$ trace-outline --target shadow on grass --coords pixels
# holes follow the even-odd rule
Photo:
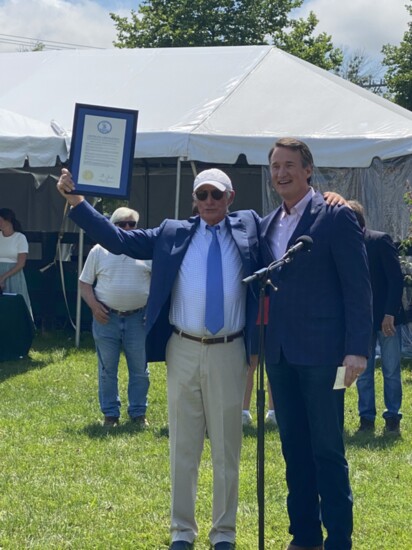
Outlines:
[[[43,368],[56,361],[63,361],[72,353],[76,353],[75,339],[73,331],[52,331],[45,333],[37,332],[30,349],[28,355],[20,358],[15,358],[8,360],[0,361],[0,383],[9,378],[23,374],[31,370]],[[82,349],[94,349],[94,344],[92,338],[86,335],[81,342]]]
[[[402,440],[402,435],[382,433],[375,434],[359,432],[350,433],[345,430],[344,438],[346,446],[349,446],[361,448],[380,449],[390,448]],[[243,434],[244,438],[257,438],[258,433],[257,426],[243,426]],[[265,424],[264,432],[266,437],[269,434],[274,433],[278,434],[278,428],[277,426]]]
[[[169,427],[166,425],[155,431],[155,433],[156,437],[161,438],[169,438]]]
[[[35,369],[39,369],[45,367],[49,362],[45,360],[33,360],[30,356],[26,356],[19,359],[13,360],[4,361],[0,362],[0,384],[7,379],[24,374],[29,371]]]
[[[149,431],[153,431],[150,427],[142,427],[130,421],[126,421],[115,427],[111,427],[103,426],[101,422],[95,422],[86,426],[77,432],[84,434],[93,439],[103,439],[109,437],[117,437],[125,435],[131,435],[139,433],[144,433]],[[154,430],[155,437],[160,438],[168,438],[168,427],[164,426]]]
[[[63,330],[56,330],[45,332],[38,332],[35,338],[31,350],[42,353],[47,352],[51,349],[77,350],[75,343],[76,339],[74,330],[65,329]],[[82,332],[80,335],[79,349],[84,350],[94,350],[95,348],[93,337],[90,332]]]
[[[396,444],[402,439],[402,435],[381,433],[377,434],[360,432],[350,433],[346,432],[344,437],[346,446],[350,446],[358,448],[379,449],[384,449],[393,447]]]
[[[246,438],[257,438],[258,433],[258,429],[257,426],[253,425],[246,425],[248,426],[243,426],[243,437]],[[274,433],[278,433],[278,429],[276,425],[270,424],[265,423],[264,430],[265,435],[267,434]]]

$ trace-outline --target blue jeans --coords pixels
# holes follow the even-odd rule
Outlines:
[[[94,318],[92,326],[98,360],[99,403],[102,413],[106,416],[119,417],[121,404],[118,392],[118,367],[121,349],[123,348],[126,358],[129,376],[128,389],[128,414],[132,418],[146,414],[147,397],[149,386],[149,373],[146,360],[145,343],[145,328],[144,324],[145,308],[125,318],[110,312],[108,324],[100,324]]]
[[[374,374],[375,372],[375,347],[378,340],[381,350],[381,362],[384,386],[384,401],[386,409],[382,416],[385,418],[402,418],[400,411],[402,399],[401,372],[401,326],[397,326],[395,335],[386,337],[381,331],[374,332],[372,340],[372,352],[367,363],[367,368],[357,381],[358,397],[358,406],[359,416],[374,422],[376,415]]]
[[[286,465],[286,479],[288,487],[287,505],[290,522],[289,532],[293,536],[292,544],[305,547],[320,546],[323,538],[321,525],[322,521],[328,533],[324,546],[325,550],[348,550],[352,547],[351,536],[353,527],[352,510],[353,504],[343,440],[343,424],[344,390],[332,390],[336,374],[336,366],[328,365],[311,366],[290,364],[282,356],[279,364],[267,364],[267,372],[272,390],[283,453]]]

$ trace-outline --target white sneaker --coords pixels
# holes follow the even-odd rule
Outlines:
[[[265,420],[267,424],[269,424],[275,426],[277,425],[276,415],[274,410],[268,410]]]
[[[252,417],[249,411],[250,410],[243,410],[242,413],[242,424],[243,426],[247,426],[252,424]]]

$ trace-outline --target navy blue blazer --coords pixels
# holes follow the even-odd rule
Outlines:
[[[90,237],[114,254],[125,254],[136,259],[152,259],[152,276],[146,314],[147,354],[148,361],[163,361],[165,357],[165,348],[173,328],[169,322],[169,315],[171,292],[182,261],[194,233],[199,223],[199,215],[186,220],[166,220],[158,227],[153,229],[126,231],[116,227],[90,206],[87,202],[83,202],[70,210],[70,216],[76,224],[83,228]],[[243,268],[243,276],[247,277],[256,271],[260,266],[259,239],[259,226],[260,218],[253,210],[234,212],[226,217],[226,224],[238,248]],[[256,289],[249,287],[247,293],[245,339],[246,349],[249,357],[251,335],[256,321],[258,306],[258,298]]]
[[[391,238],[388,234],[373,230],[365,229],[365,242],[369,265],[373,299],[373,330],[377,331],[381,330],[381,326],[385,313],[394,316],[395,320],[395,325],[401,324],[405,322],[405,316],[402,304],[403,286],[403,276],[399,260],[399,254],[397,249]]]
[[[266,342],[266,364],[275,364],[279,361],[281,349],[289,363],[305,365],[339,365],[347,354],[368,356],[372,325],[372,306],[370,282],[363,234],[357,223],[353,212],[347,207],[328,207],[322,196],[317,192],[307,206],[287,246],[292,246],[299,236],[308,235],[314,240],[311,250],[298,252],[292,261],[272,274],[272,281],[277,291],[270,291],[270,308]],[[274,260],[269,242],[279,208],[261,221],[261,252],[266,266]]]

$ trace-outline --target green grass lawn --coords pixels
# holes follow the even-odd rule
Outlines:
[[[62,332],[36,336],[29,358],[0,364],[0,549],[79,549],[167,549],[169,542],[169,478],[165,368],[163,364],[151,364],[150,402],[148,412],[149,428],[141,431],[128,421],[125,410],[120,427],[108,430],[102,427],[97,398],[96,360],[91,335],[83,334],[80,350],[75,349],[72,334]],[[412,372],[410,363],[405,360],[403,369],[404,395],[402,434],[400,438],[383,435],[383,418],[378,418],[375,436],[357,434],[357,393],[353,388],[347,392],[346,411],[346,442],[355,502],[354,550],[412,550]],[[265,443],[265,549],[283,550],[289,541],[283,462],[277,429],[267,429]],[[256,428],[245,429],[242,457],[237,550],[258,549],[258,528],[256,490]],[[200,474],[197,511],[199,534],[196,550],[209,549],[208,538],[211,514],[211,462],[209,445],[206,441]],[[379,412],[383,411],[382,378],[379,369],[376,376]],[[122,399],[126,402],[126,367],[123,358],[120,370]]]

